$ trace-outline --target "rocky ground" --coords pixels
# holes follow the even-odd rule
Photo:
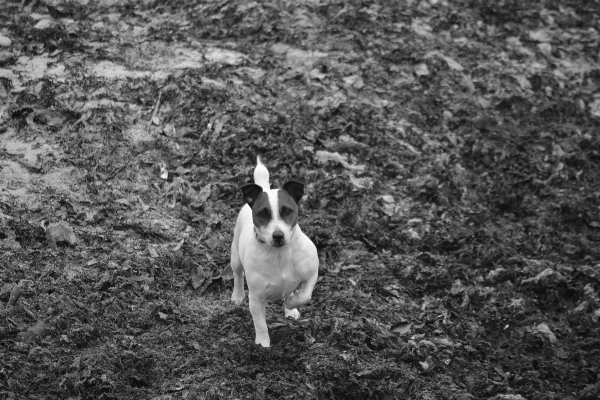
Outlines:
[[[0,396],[5,399],[588,399],[600,397],[600,33],[599,0],[389,0],[165,1],[82,0],[70,2],[5,0],[0,12]],[[243,202],[235,186],[249,177],[257,154],[265,161],[276,184],[298,175],[309,182],[300,213],[300,225],[320,249],[320,280],[299,321],[285,320],[277,302],[268,307],[272,349],[257,348],[247,302],[239,308],[230,302],[229,248],[236,215]]]

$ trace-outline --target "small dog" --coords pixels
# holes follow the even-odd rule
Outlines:
[[[234,273],[234,287],[231,300],[239,305],[244,299],[244,272],[249,290],[249,307],[254,323],[256,336],[255,343],[270,348],[270,340],[266,320],[266,300],[284,299],[284,312],[286,317],[299,318],[300,314],[297,308],[309,301],[318,277],[318,257],[315,245],[301,230],[298,224],[298,205],[304,193],[304,180],[291,180],[285,183],[281,189],[270,189],[268,170],[257,156],[257,165],[254,172],[254,183],[245,183],[238,185],[247,204],[243,206],[238,216],[231,248],[231,266]]]

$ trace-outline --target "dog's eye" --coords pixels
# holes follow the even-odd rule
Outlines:
[[[269,217],[269,211],[266,209],[264,209],[260,211],[256,214],[260,217],[265,218]]]
[[[281,210],[280,214],[283,216],[285,216],[289,215],[293,212],[292,209],[285,207],[284,206]]]

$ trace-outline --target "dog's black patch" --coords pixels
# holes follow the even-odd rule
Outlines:
[[[297,204],[299,203],[304,194],[304,190],[305,182],[302,178],[296,178],[286,182],[283,186],[283,190],[289,194]]]
[[[290,226],[293,227],[297,224],[298,216],[298,208],[297,203],[290,193],[284,189],[282,190],[278,190],[278,204],[279,210],[278,210],[280,218],[284,221]]]
[[[265,192],[261,192],[251,206],[252,210],[252,214],[253,220],[254,225],[258,227],[265,226],[270,222],[273,217],[273,211],[270,204],[268,194]]]
[[[254,203],[258,197],[263,191],[262,187],[256,184],[252,183],[245,183],[238,184],[238,189],[241,190],[244,201],[252,207]]]

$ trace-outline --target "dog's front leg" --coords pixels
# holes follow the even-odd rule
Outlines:
[[[299,310],[295,308],[293,309],[288,309],[284,302],[284,314],[286,318],[292,318],[296,320],[298,320],[300,316]]]
[[[251,314],[252,315],[255,328],[256,337],[255,344],[259,344],[264,347],[270,347],[270,341],[266,319],[266,300],[258,299],[250,293],[249,296],[249,306]]]
[[[291,311],[302,305],[303,305],[310,301],[314,287],[317,281],[318,275],[316,271],[308,280],[301,283],[300,284],[296,292],[288,297],[285,301],[285,308]]]

